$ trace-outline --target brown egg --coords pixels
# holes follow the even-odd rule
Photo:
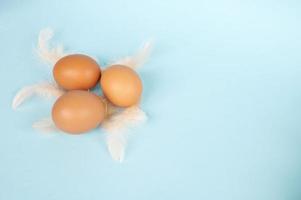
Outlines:
[[[126,107],[131,106],[138,103],[140,99],[142,92],[142,83],[137,73],[132,69],[126,66],[120,65],[114,65],[109,67],[102,73],[102,77],[100,82],[104,95],[114,104],[121,107]]]
[[[101,72],[100,68],[96,61],[90,57],[85,55],[77,54],[72,54],[74,55],[69,55],[62,58],[56,63],[53,69],[53,74],[54,78],[58,84],[65,89],[70,90],[82,89],[85,90],[89,89],[95,86],[100,78]]]
[[[91,130],[95,128],[102,122],[105,117],[106,113],[106,107],[104,103],[100,97],[92,93],[87,91],[78,90],[74,90],[66,93],[59,98],[55,103],[52,109],[52,118],[56,126],[63,131],[72,134],[79,134]]]

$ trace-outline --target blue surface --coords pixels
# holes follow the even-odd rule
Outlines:
[[[0,109],[0,200],[83,200],[116,199],[127,200],[140,199],[151,200],[182,199],[228,200],[301,200],[301,77],[301,3],[297,0],[276,1],[266,0],[241,1],[237,0],[195,0],[177,1],[167,0],[93,1],[76,0],[68,1],[0,0],[0,88],[1,92]],[[12,111],[10,106],[13,96],[20,87],[50,78],[49,69],[34,55],[34,48],[39,30],[49,26],[56,30],[55,42],[61,42],[71,51],[77,51],[97,56],[102,63],[134,52],[141,43],[151,37],[155,38],[156,44],[151,60],[140,71],[145,87],[142,108],[151,116],[147,124],[132,131],[125,162],[120,165],[112,161],[105,147],[103,132],[97,131],[77,137],[60,134],[49,137],[32,130],[31,123],[37,119],[49,115],[52,103],[34,97],[16,112]]]

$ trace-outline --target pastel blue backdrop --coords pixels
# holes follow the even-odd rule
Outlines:
[[[297,0],[186,0],[111,1],[83,0],[64,1],[60,0],[42,1],[0,0],[0,89],[1,93],[0,108],[0,200],[84,200],[118,200],[165,200],[169,199],[178,200],[301,200],[301,47],[301,2]],[[143,96],[142,107],[149,115],[148,123],[131,131],[125,162],[121,164],[112,161],[106,149],[103,131],[96,130],[88,134],[76,137],[63,134],[44,135],[33,130],[30,125],[36,120],[48,116],[53,102],[33,97],[16,112],[11,109],[11,102],[14,95],[22,86],[51,78],[50,69],[36,57],[34,50],[39,30],[45,27],[52,27],[56,32],[54,42],[62,42],[68,51],[80,52],[95,56],[104,64],[110,60],[134,53],[141,43],[149,38],[155,38],[155,47],[151,59],[139,72],[146,87]]]

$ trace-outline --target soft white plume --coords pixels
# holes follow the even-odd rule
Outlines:
[[[122,162],[124,158],[125,149],[127,141],[125,132],[127,127],[137,125],[147,120],[146,114],[137,106],[133,106],[131,107],[123,109],[125,110],[119,111],[117,112],[108,117],[101,125],[103,129],[107,132],[106,139],[108,149],[113,159],[117,161]]]
[[[44,82],[36,84],[30,86],[26,86],[21,89],[15,96],[12,103],[12,108],[15,109],[20,105],[26,100],[35,95],[48,98],[51,97],[58,97],[62,95],[65,91],[57,86],[56,84],[48,82]]]
[[[116,64],[125,65],[132,68],[132,69],[136,69],[144,64],[148,59],[150,55],[152,50],[152,46],[153,46],[151,41],[147,42],[142,46],[142,47],[136,54],[132,56],[128,56],[113,63],[113,65]]]
[[[117,132],[115,133],[108,133],[106,140],[108,151],[109,151],[111,156],[113,159],[114,160],[119,162],[123,162],[124,158],[125,150],[127,139],[125,134],[121,132]]]
[[[54,47],[50,47],[52,46],[49,44],[54,34],[53,35],[53,30],[49,28],[45,28],[47,29],[42,29],[39,34],[37,48],[37,53],[38,55],[43,61],[53,65],[61,58],[66,55],[65,54],[62,45],[58,45]]]
[[[40,120],[33,123],[32,127],[37,130],[41,132],[54,132],[58,131],[58,130],[55,125],[52,119],[49,117],[50,118],[45,118]]]

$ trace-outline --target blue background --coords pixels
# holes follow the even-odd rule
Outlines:
[[[0,0],[0,125],[0,200],[62,200],[136,199],[177,200],[187,199],[226,200],[301,200],[301,77],[301,3],[297,0],[190,0],[181,1],[169,0],[90,1],[77,0],[68,1]],[[151,37],[155,39],[155,47],[151,59],[140,71],[145,88],[142,106],[150,118],[148,123],[132,131],[124,164],[119,164],[112,161],[105,147],[104,133],[99,130],[77,137],[64,134],[45,135],[32,130],[31,125],[35,120],[48,116],[53,102],[32,98],[15,113],[10,107],[13,96],[22,86],[51,78],[50,71],[35,55],[34,50],[39,30],[49,26],[56,31],[55,42],[62,42],[68,51],[81,52],[95,56],[103,63],[135,52],[142,42]]]

